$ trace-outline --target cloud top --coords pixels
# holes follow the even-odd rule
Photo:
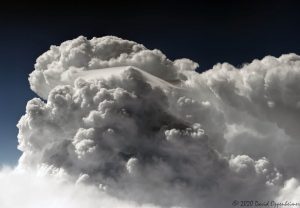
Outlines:
[[[31,73],[29,78],[31,89],[43,98],[47,98],[49,93],[55,86],[65,84],[73,84],[73,80],[77,73],[84,71],[122,66],[134,66],[164,80],[172,82],[177,82],[180,78],[179,71],[184,70],[194,70],[198,65],[193,61],[186,59],[172,61],[167,58],[161,51],[156,49],[150,50],[144,46],[135,42],[126,40],[112,36],[107,36],[100,38],[94,38],[90,40],[82,36],[76,38],[76,39],[64,42],[59,46],[51,46],[50,50],[41,55],[37,60],[35,66],[35,70]]]

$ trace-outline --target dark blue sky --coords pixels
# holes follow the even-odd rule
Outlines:
[[[135,3],[102,3],[97,5],[86,1],[73,1],[71,5],[66,3],[35,5],[22,4],[10,5],[2,5],[0,13],[0,74],[0,164],[15,164],[20,154],[17,150],[17,131],[16,124],[25,111],[26,102],[36,96],[30,89],[27,78],[33,68],[36,58],[42,53],[49,49],[51,44],[59,44],[63,41],[82,35],[89,37],[108,35],[114,35],[141,43],[150,48],[157,48],[161,50],[171,59],[184,57],[192,59],[200,64],[199,72],[208,69],[218,62],[228,62],[238,66],[255,58],[261,58],[267,55],[279,56],[284,53],[294,52],[300,54],[300,21],[299,2],[287,0],[280,1],[205,1],[177,3],[173,1],[166,1],[162,4],[154,1]]]

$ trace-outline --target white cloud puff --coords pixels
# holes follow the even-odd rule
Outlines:
[[[287,180],[281,190],[280,189],[279,195],[277,199],[277,201],[281,202],[285,202],[287,201],[294,204],[299,204],[296,206],[299,206],[300,204],[298,200],[299,200],[300,192],[300,185],[299,180],[296,179],[296,178],[292,178],[288,180]]]
[[[51,46],[50,50],[46,52],[38,58],[35,65],[35,69],[30,75],[29,82],[30,80],[31,87],[36,93],[46,99],[51,90],[56,86],[62,84],[70,84],[77,76],[77,74],[83,71],[121,66],[133,66],[137,67],[162,79],[174,82],[179,81],[179,71],[184,70],[193,70],[198,67],[198,64],[190,60],[186,59],[176,60],[173,62],[166,57],[162,52],[156,49],[150,50],[144,46],[135,42],[121,39],[116,37],[110,36],[99,38],[94,38],[90,40],[82,36],[81,36],[73,40],[67,41],[58,46]]]
[[[159,208],[158,206],[147,204],[140,205],[132,201],[124,201],[107,194],[96,187],[82,184],[73,184],[68,182],[62,178],[57,178],[46,176],[42,176],[32,172],[26,172],[26,173],[14,170],[2,169],[0,175],[0,208],[15,208],[19,207],[26,208],[38,208],[42,207],[49,208],[79,208],[83,207],[94,208],[104,207],[127,208]]]
[[[294,54],[284,55],[278,58],[268,56],[261,60],[255,60],[239,69],[229,64],[218,64],[206,72],[199,74],[194,71],[198,64],[188,59],[170,60],[159,50],[150,50],[140,44],[115,37],[108,36],[89,40],[83,37],[64,42],[59,46],[53,46],[36,60],[35,69],[29,76],[31,88],[46,101],[36,98],[28,102],[25,115],[19,120],[19,149],[23,152],[17,169],[24,172],[43,173],[46,178],[43,183],[50,183],[49,174],[56,182],[58,177],[63,177],[66,185],[53,185],[45,192],[56,190],[61,186],[65,188],[67,193],[76,196],[81,202],[88,201],[86,207],[94,207],[96,203],[103,207],[146,207],[187,207],[191,208],[206,207],[232,207],[232,200],[282,200],[298,194],[298,181],[300,177],[300,169],[296,157],[300,156],[298,135],[299,111],[300,57]],[[1,187],[5,182],[4,178],[11,174],[2,173]],[[80,201],[71,207],[83,206]],[[87,189],[86,193],[82,194],[83,189]]]

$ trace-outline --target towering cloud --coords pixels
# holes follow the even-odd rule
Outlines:
[[[298,132],[300,97],[300,57],[294,54],[284,55],[278,58],[266,57],[261,60],[255,60],[239,69],[229,64],[218,64],[206,72],[199,74],[194,71],[199,65],[188,59],[170,60],[159,50],[150,50],[140,44],[115,37],[109,36],[89,40],[83,37],[64,42],[59,46],[53,46],[36,60],[35,69],[29,76],[31,87],[42,99],[36,98],[28,102],[25,115],[19,120],[19,149],[23,152],[17,168],[9,177],[16,178],[30,174],[30,178],[38,177],[42,182],[36,187],[26,184],[29,188],[44,188],[46,194],[63,186],[65,195],[70,194],[79,197],[63,206],[58,201],[59,207],[78,207],[86,200],[86,207],[102,206],[107,207],[188,207],[192,208],[205,207],[232,207],[233,200],[296,200],[299,193],[300,168],[296,158],[300,156]],[[15,207],[10,199],[3,199],[4,207]],[[0,185],[5,184],[6,172],[2,171]],[[44,187],[47,182],[56,181],[49,189]]]

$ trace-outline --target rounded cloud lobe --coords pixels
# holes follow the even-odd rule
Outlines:
[[[110,197],[127,206],[186,207],[231,207],[232,201],[237,199],[262,200],[295,200],[299,189],[300,169],[296,158],[300,156],[298,132],[300,98],[299,93],[300,57],[294,54],[284,55],[278,58],[268,56],[261,60],[256,60],[238,69],[229,64],[218,64],[206,72],[199,74],[194,71],[198,64],[188,59],[170,60],[159,50],[150,50],[140,44],[111,36],[89,39],[82,37],[65,42],[58,46],[51,46],[50,50],[39,57],[29,78],[32,89],[46,101],[36,98],[28,102],[25,115],[19,120],[19,149],[23,152],[17,169],[27,172],[44,172],[47,176],[63,178],[70,183],[82,184],[82,190],[86,186],[90,195],[105,194],[104,200]],[[95,202],[100,203],[98,197],[92,197]]]
[[[199,64],[187,59],[177,60],[173,62],[166,57],[161,51],[156,49],[152,50],[147,49],[142,45],[132,41],[125,40],[112,36],[108,36],[100,38],[94,38],[90,40],[82,36],[81,36],[73,40],[67,41],[58,46],[51,46],[50,50],[46,52],[37,59],[35,66],[35,70],[31,73],[29,78],[31,89],[43,98],[47,98],[49,93],[55,86],[63,84],[73,84],[75,79],[80,72],[84,71],[122,66],[134,66],[139,68],[162,79],[172,82],[176,82],[180,80],[180,73],[177,71],[186,70],[194,70]]]

